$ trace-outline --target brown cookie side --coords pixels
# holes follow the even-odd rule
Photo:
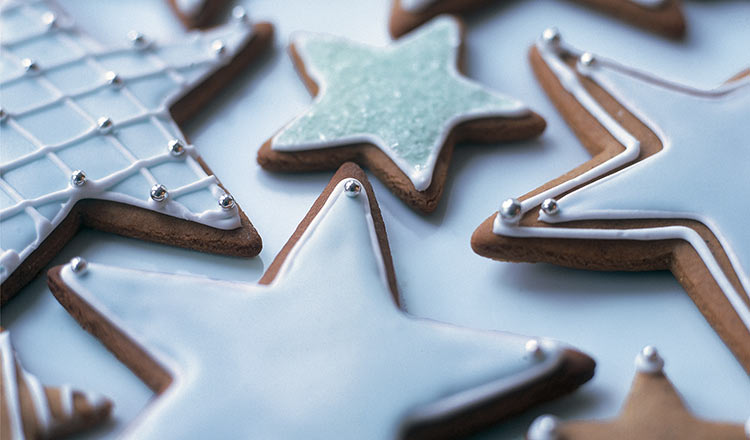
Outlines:
[[[404,437],[412,440],[431,439],[452,439],[463,438],[520,413],[531,407],[572,392],[593,377],[596,364],[590,357],[575,350],[569,349],[564,352],[560,363],[544,377],[530,384],[524,385],[496,397],[482,404],[468,407],[450,417],[438,420],[432,420],[410,426],[406,429]]]
[[[35,277],[62,249],[78,230],[81,225],[129,237],[217,254],[245,257],[257,256],[262,247],[262,239],[244,212],[238,207],[241,224],[239,228],[232,230],[222,230],[137,207],[104,200],[87,199],[77,203],[65,219],[24,261],[2,284],[0,291],[0,304],[4,304]],[[230,63],[222,67],[170,106],[170,110],[178,125],[195,114],[229,82],[269,47],[273,37],[273,26],[267,23],[254,24],[254,34]],[[198,155],[196,159],[206,173],[214,174]]]
[[[290,238],[277,255],[261,278],[258,284],[270,284],[276,276],[283,263],[288,255],[312,221],[318,214],[330,196],[334,188],[343,180],[349,178],[357,179],[361,183],[368,198],[372,218],[378,242],[384,263],[390,290],[396,304],[400,304],[400,302],[393,264],[385,226],[378,203],[371,185],[364,171],[354,163],[349,162],[343,164],[334,175],[321,194],[316,200],[306,215],[299,224]]]
[[[493,0],[434,0],[423,9],[416,11],[410,11],[403,8],[400,0],[393,0],[389,21],[389,30],[390,34],[393,38],[397,38],[416,28],[422,24],[439,15],[444,14],[455,14],[475,9],[490,3]]]
[[[684,37],[686,32],[686,23],[679,0],[664,0],[663,4],[653,7],[649,7],[625,0],[573,0],[579,3],[587,5],[603,12],[652,32],[660,34],[673,39],[680,39]]]
[[[471,244],[476,254],[502,261],[527,262],[546,262],[568,267],[593,270],[643,271],[652,270],[671,270],[705,317],[735,355],[746,371],[750,372],[750,333],[692,246],[683,240],[638,241],[634,240],[597,240],[498,236],[492,232],[494,213],[479,226],[472,236]],[[540,82],[580,140],[594,156],[591,160],[521,197],[523,200],[575,177],[620,153],[624,149],[560,84],[538,54],[536,48],[531,49],[531,61]],[[584,221],[549,224],[537,220],[539,206],[528,211],[520,220],[520,226],[546,228],[633,229],[679,225],[690,228],[700,234],[734,287],[749,306],[750,301],[716,236],[704,225],[692,219]],[[606,92],[587,78],[578,76],[588,91],[620,124],[641,141],[640,160],[661,150],[662,145],[654,133]]]
[[[204,29],[214,24],[220,12],[226,9],[229,2],[228,0],[204,0],[200,1],[195,10],[186,10],[181,8],[177,0],[168,0],[169,5],[175,14],[180,20],[186,28],[193,28]]]
[[[364,143],[315,150],[288,152],[274,151],[271,146],[273,137],[267,140],[258,151],[257,161],[264,169],[276,172],[299,172],[337,169],[342,164],[349,161],[354,162],[368,169],[396,195],[414,209],[428,214],[435,210],[442,195],[447,177],[452,153],[456,143],[471,141],[472,142],[491,143],[520,140],[535,137],[544,131],[546,123],[542,117],[533,112],[521,117],[503,117],[478,119],[461,123],[453,127],[443,144],[437,159],[430,186],[423,191],[418,191],[409,178],[387,155],[375,145]],[[308,72],[293,43],[289,50],[295,66],[304,83],[312,95],[316,96],[320,88]],[[462,34],[462,44],[458,55],[460,69],[464,51]]]

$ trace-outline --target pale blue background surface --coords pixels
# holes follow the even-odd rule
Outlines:
[[[389,235],[399,285],[408,310],[413,314],[462,325],[552,337],[571,343],[599,361],[595,378],[573,395],[535,409],[502,425],[482,438],[519,438],[536,415],[549,412],[568,418],[604,418],[616,415],[630,385],[635,354],[645,344],[657,345],[666,359],[666,371],[695,413],[703,417],[740,423],[750,416],[750,380],[670,273],[599,273],[569,270],[552,266],[498,263],[476,256],[469,247],[470,233],[508,196],[518,196],[585,161],[589,157],[535,81],[526,58],[528,46],[548,25],[556,25],[571,44],[695,86],[713,87],[748,65],[747,45],[750,40],[750,1],[685,2],[690,34],[684,42],[672,42],[565,1],[541,0],[492,6],[468,19],[467,75],[522,100],[548,120],[547,132],[538,140],[497,146],[462,146],[456,149],[446,192],[437,213],[424,217],[414,212],[372,179]],[[276,23],[276,51],[247,73],[184,130],[208,163],[236,198],[264,238],[264,249],[259,258],[244,260],[207,255],[89,231],[81,232],[53,262],[59,264],[78,254],[90,260],[132,268],[201,274],[224,279],[256,281],[285,242],[332,174],[276,175],[262,171],[255,163],[256,150],[277,129],[307,107],[311,100],[284,49],[293,30],[326,31],[373,44],[386,44],[387,1],[328,1],[324,2],[256,0],[246,4],[251,16]],[[42,277],[28,286],[3,311],[2,324],[12,330],[12,339],[26,367],[48,384],[69,383],[108,395],[116,401],[114,422],[94,435],[112,438],[150,401],[151,392],[74,321],[51,296]],[[62,0],[62,5],[94,36],[105,42],[116,42],[134,27],[157,39],[180,35],[183,28],[160,1],[101,2]]]

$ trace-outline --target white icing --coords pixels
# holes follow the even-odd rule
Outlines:
[[[442,0],[400,0],[401,9],[413,13],[418,13],[437,3]],[[665,4],[666,0],[625,0],[649,8],[659,8]]]
[[[3,398],[7,405],[11,436],[15,440],[25,439],[23,427],[19,393],[19,384],[18,380],[22,380],[28,389],[34,411],[34,417],[42,435],[50,433],[56,426],[57,422],[53,419],[48,400],[43,387],[36,376],[31,374],[21,367],[17,360],[10,341],[10,332],[4,330],[0,335],[0,348],[2,356],[2,378],[5,391]],[[68,420],[74,416],[73,397],[72,389],[65,385],[60,388],[60,401],[66,416]]]
[[[185,93],[228,61],[252,37],[252,28],[246,22],[238,20],[208,32],[193,32],[182,43],[152,44],[147,51],[129,45],[121,47],[103,47],[76,27],[71,19],[45,1],[6,3],[0,14],[3,32],[2,57],[4,67],[0,73],[0,88],[5,119],[0,124],[3,153],[0,163],[0,225],[3,229],[3,248],[0,252],[0,278],[3,282],[41,243],[68,214],[76,202],[87,197],[120,202],[222,229],[233,229],[241,226],[238,208],[222,209],[216,201],[223,193],[215,177],[206,174],[196,160],[197,153],[187,142],[169,114],[168,108]],[[149,188],[157,182],[165,185],[171,195],[166,203],[154,203],[149,196]],[[176,158],[167,151],[167,142],[176,138],[186,145],[186,154]],[[80,169],[86,173],[88,180],[82,187],[69,184],[71,172]],[[109,117],[115,126],[111,132],[103,133],[96,127],[99,117]],[[34,59],[40,68],[33,76],[23,71],[24,58]],[[224,41],[226,56],[219,56],[210,48],[214,40]],[[116,72],[123,83],[119,86],[107,84],[108,72]],[[57,18],[54,26],[45,25],[43,18],[53,12]]]
[[[365,191],[353,198],[343,195],[345,180],[339,183],[285,260],[274,281],[266,286],[129,270],[89,263],[87,273],[77,276],[67,264],[61,271],[62,280],[85,301],[154,358],[174,378],[169,386],[127,431],[128,438],[394,438],[413,422],[445,415],[532,382],[551,372],[560,362],[564,345],[548,340],[540,341],[546,355],[541,359],[527,355],[525,346],[529,338],[499,332],[471,330],[410,316],[397,308],[385,280],[384,266]]]
[[[458,51],[461,45],[460,26],[454,17],[441,16],[424,25],[418,30],[386,47],[370,47],[331,35],[298,34],[293,40],[294,47],[305,66],[307,75],[314,79],[319,89],[309,110],[292,121],[273,137],[271,147],[279,151],[302,151],[365,143],[378,146],[409,178],[417,191],[424,191],[430,186],[436,163],[443,145],[454,126],[463,122],[482,118],[517,117],[528,113],[528,109],[519,101],[490,91],[463,76],[457,69]]]
[[[18,389],[15,357],[11,345],[8,331],[0,332],[0,352],[2,356],[2,378],[5,392],[3,398],[7,404],[9,429],[13,440],[24,438],[23,427],[20,408]]]
[[[179,10],[184,14],[190,16],[194,16],[198,14],[205,6],[206,0],[176,0],[175,3]]]
[[[745,79],[719,87],[713,91],[703,91],[670,83],[618,65],[611,61],[598,59],[589,67],[578,64],[578,72],[598,82],[658,135],[664,147],[660,152],[599,180],[594,180],[615,168],[631,162],[637,155],[636,144],[627,140],[632,139],[603,109],[590,103],[592,99],[577,80],[572,80],[574,72],[561,62],[560,53],[578,56],[582,53],[566,46],[555,47],[538,41],[537,46],[545,61],[562,83],[607,130],[626,147],[625,151],[570,182],[566,182],[524,202],[522,212],[527,212],[545,198],[557,196],[578,185],[594,181],[558,200],[559,212],[552,216],[540,211],[540,220],[553,223],[589,219],[643,219],[660,218],[693,219],[707,226],[718,239],[745,291],[750,292],[747,268],[750,263],[750,242],[747,238],[746,226],[750,207],[740,196],[750,184],[747,168],[750,158],[747,140],[750,133],[746,119],[750,105],[750,81]],[[746,327],[750,330],[750,309],[731,283],[701,236],[691,228],[678,226],[624,230],[522,227],[504,222],[497,215],[492,230],[499,235],[529,237],[636,240],[681,239],[692,245]],[[735,196],[725,194],[729,190],[738,191]]]

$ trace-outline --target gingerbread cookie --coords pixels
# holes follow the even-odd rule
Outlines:
[[[228,0],[168,0],[168,3],[186,27],[191,28],[204,28],[212,24],[216,19],[218,14],[226,7]]]
[[[103,397],[74,390],[70,386],[52,387],[43,386],[38,379],[23,368],[17,358],[10,341],[10,332],[0,329],[0,366],[2,370],[0,396],[1,409],[0,440],[41,439],[51,439],[78,432],[92,427],[106,420],[109,416],[112,406],[111,402]]]
[[[673,38],[680,38],[684,37],[686,27],[679,0],[574,0],[580,3],[588,5],[618,18],[654,32]],[[460,13],[470,11],[490,3],[490,0],[393,0],[389,24],[389,31],[393,37],[398,37],[421,25],[438,15],[446,13]]]
[[[47,2],[4,2],[0,17],[2,27],[0,137],[2,156],[0,167],[0,227],[3,232],[0,266],[3,303],[34,277],[83,225],[128,236],[209,252],[248,257],[258,254],[262,241],[250,222],[180,131],[178,124],[195,113],[235,75],[271,43],[272,27],[267,23],[252,24],[241,15],[230,23],[206,32],[195,32],[176,43],[160,44],[137,32],[131,32],[120,47],[104,47],[78,29],[71,18]]]
[[[384,225],[372,189],[361,168],[348,163],[339,170],[260,281],[260,285],[116,268],[78,261],[49,270],[49,286],[62,305],[160,395],[129,431],[133,438],[395,438],[451,438],[475,431],[537,403],[573,390],[593,375],[594,363],[589,357],[553,340],[530,338],[501,332],[472,330],[410,316],[399,309],[399,298]]]
[[[750,182],[747,166],[750,161],[750,150],[746,147],[750,129],[746,119],[750,106],[750,70],[742,73],[712,92],[675,84],[575,49],[561,41],[559,34],[550,28],[531,50],[531,62],[541,83],[594,159],[520,198],[504,201],[497,215],[492,215],[475,231],[471,244],[478,254],[501,260],[534,262],[541,261],[573,267],[597,270],[671,270],[746,370],[750,373],[750,241],[746,232],[750,206],[743,202]]]
[[[600,439],[619,440],[642,439],[675,440],[742,440],[750,438],[750,418],[745,428],[740,424],[709,422],[697,418],[690,413],[674,387],[663,371],[664,362],[654,347],[646,346],[635,359],[636,375],[629,394],[618,418],[610,421],[585,421],[563,422],[551,415],[540,416],[532,424],[527,435],[527,440],[595,440]]]
[[[263,145],[258,153],[258,162],[266,169],[274,171],[299,171],[335,169],[347,160],[367,167],[397,195],[413,208],[426,212],[434,211],[443,191],[454,144],[462,141],[491,142],[524,139],[539,135],[545,127],[545,121],[517,100],[491,92],[463,76],[458,69],[462,48],[462,26],[455,17],[444,16],[435,19],[410,35],[385,48],[370,47],[334,36],[304,34],[294,38],[289,50],[296,66],[315,99],[311,108],[283,128]]]

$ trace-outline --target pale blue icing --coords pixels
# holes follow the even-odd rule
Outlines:
[[[750,128],[747,118],[750,113],[750,81],[746,80],[711,92],[680,89],[657,81],[645,81],[619,68],[609,68],[605,66],[590,69],[589,73],[652,128],[662,140],[663,150],[616,173],[594,182],[562,198],[559,202],[560,212],[555,218],[544,218],[549,221],[562,221],[578,219],[626,218],[689,218],[702,222],[712,230],[730,256],[744,286],[750,291],[748,272],[750,265],[750,237],[748,230],[750,219],[750,204],[746,203],[750,186]]]
[[[458,50],[461,42],[459,24],[454,18],[444,15],[424,25],[419,30],[387,47],[371,47],[338,37],[326,35],[301,35],[293,39],[294,46],[304,63],[308,75],[315,80],[320,89],[311,108],[280,131],[273,139],[272,148],[281,151],[296,151],[325,148],[361,142],[373,143],[388,155],[411,180],[418,191],[426,190],[430,185],[436,160],[450,129],[461,121],[486,117],[518,116],[528,111],[519,101],[489,91],[459,74],[456,67]]]
[[[6,197],[0,215],[0,227],[4,231],[0,253],[1,277],[3,281],[44,239],[67,214],[75,203],[82,198],[100,198],[134,205],[223,229],[240,227],[238,208],[222,209],[217,200],[223,193],[214,178],[206,175],[194,158],[195,153],[169,115],[168,109],[172,102],[198,82],[231,59],[252,35],[252,25],[241,19],[207,32],[194,32],[176,43],[151,42],[146,49],[135,47],[123,36],[123,46],[105,48],[76,28],[72,19],[45,1],[18,2],[10,1],[3,4],[0,19],[2,34],[0,57],[0,90],[4,115],[0,128],[0,188]],[[165,185],[172,195],[164,204],[150,201],[150,188],[157,183]],[[180,157],[170,155],[166,146],[171,139],[179,139],[186,147],[186,153]],[[84,187],[74,188],[69,182],[73,170],[83,170],[88,180]],[[96,129],[98,118],[110,118],[115,127],[110,133],[99,133]],[[107,84],[107,71],[118,73],[121,86]],[[25,73],[23,64],[26,59],[34,61],[36,69]],[[19,232],[12,240],[4,233],[12,229]],[[216,52],[216,43],[223,42],[223,53]]]
[[[529,338],[500,332],[472,330],[410,316],[398,309],[385,282],[384,267],[365,192],[354,198],[343,195],[343,180],[287,257],[272,285],[264,286],[130,270],[92,264],[79,276],[64,266],[61,279],[85,301],[148,352],[169,372],[174,381],[127,430],[127,438],[342,438],[375,439],[393,438],[407,425],[415,420],[443,415],[530,382],[550,373],[561,359],[563,344],[543,339],[544,357],[530,356],[525,348]]]

